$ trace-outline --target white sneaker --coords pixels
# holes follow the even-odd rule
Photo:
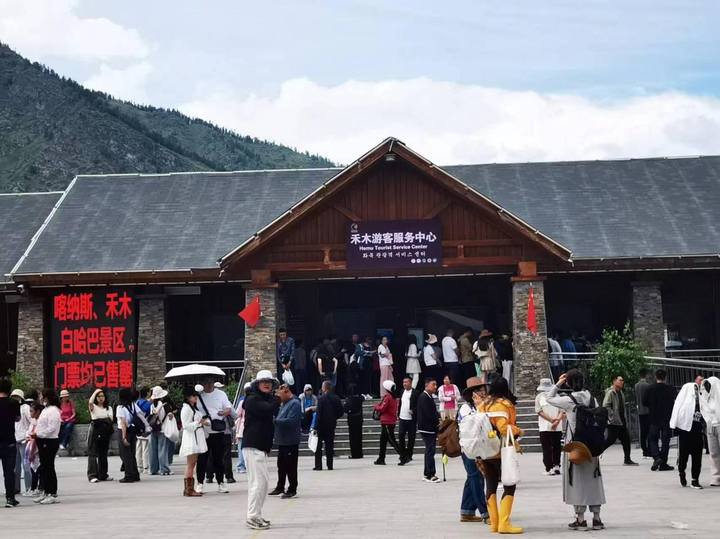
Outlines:
[[[554,471],[552,470],[548,470],[550,471],[544,471],[542,474],[546,476],[550,476],[554,475]]]
[[[219,483],[218,486],[217,491],[220,493],[229,493],[229,490],[226,484],[224,483]]]
[[[34,497],[38,495],[37,491],[29,490],[21,494],[22,497]]]
[[[196,493],[202,494],[203,492],[203,484],[201,483],[196,483],[194,488]]]
[[[40,491],[39,491],[37,495],[33,500],[34,503],[41,503],[44,499],[46,496],[44,492]]]
[[[270,524],[260,519],[246,519],[246,524],[249,528],[257,530],[264,530],[269,528]]]
[[[89,481],[92,483],[98,483],[99,481],[99,479],[97,478],[93,478]]]
[[[59,500],[55,494],[55,496],[51,495],[47,495],[40,503],[40,504],[45,505],[47,505],[59,503]]]

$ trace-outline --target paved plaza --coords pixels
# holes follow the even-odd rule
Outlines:
[[[228,495],[217,494],[213,488],[201,499],[182,498],[182,467],[176,463],[172,477],[144,476],[140,484],[105,483],[90,485],[84,474],[85,459],[60,458],[58,464],[61,503],[54,506],[38,506],[21,497],[22,507],[2,510],[2,537],[41,536],[55,539],[97,537],[149,537],[153,539],[203,537],[365,538],[388,537],[479,537],[491,534],[483,523],[459,523],[459,502],[465,472],[459,459],[452,459],[447,468],[447,481],[438,485],[421,482],[422,466],[417,457],[409,466],[397,467],[395,458],[388,458],[388,466],[372,466],[372,457],[361,460],[338,459],[334,471],[312,472],[312,459],[301,458],[299,496],[293,500],[268,499],[264,516],[274,524],[270,531],[253,531],[245,528],[246,494],[245,476],[241,474]],[[603,471],[608,501],[602,512],[607,529],[601,532],[586,532],[608,537],[717,537],[720,526],[720,488],[697,491],[680,487],[674,472],[650,472],[648,460],[638,468],[623,467],[621,447],[615,446],[603,457]],[[565,529],[571,518],[569,509],[561,501],[561,477],[543,477],[540,454],[522,455],[523,482],[518,489],[513,522],[525,527],[527,536],[551,537],[576,533]],[[118,478],[119,459],[111,458],[111,469]],[[707,484],[709,461],[705,458],[702,480]],[[670,526],[673,521],[688,524],[688,529],[677,529]]]

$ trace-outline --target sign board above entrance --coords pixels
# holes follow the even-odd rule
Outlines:
[[[441,236],[442,226],[439,219],[419,220],[367,221],[351,223],[348,236],[346,256],[348,269],[376,269],[380,268],[409,269],[421,267],[436,267],[442,265],[442,243]]]

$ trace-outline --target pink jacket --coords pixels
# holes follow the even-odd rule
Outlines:
[[[236,439],[240,439],[243,437],[245,413],[244,409],[242,405],[243,401],[241,400],[237,410],[237,418],[235,422]]]

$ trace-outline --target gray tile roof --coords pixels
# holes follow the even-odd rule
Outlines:
[[[0,195],[0,284],[10,281],[5,275],[10,272],[22,256],[30,243],[32,238],[61,196],[61,193],[54,192],[50,193],[14,194]]]
[[[300,170],[154,175],[78,176],[17,273],[47,273],[100,271],[175,270],[217,267],[216,260],[234,249],[337,173],[339,169]],[[446,171],[488,197],[573,252],[573,259],[720,254],[720,224],[715,222],[720,213],[720,157],[691,158],[549,163],[467,165],[442,167]]]

